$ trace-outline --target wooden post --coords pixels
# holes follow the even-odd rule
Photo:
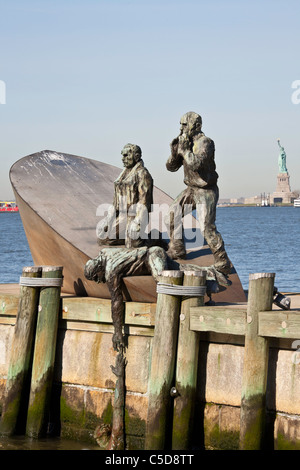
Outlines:
[[[149,397],[146,429],[145,450],[163,450],[165,446],[166,433],[168,426],[168,421],[172,418],[169,414],[171,402],[170,390],[174,380],[178,327],[178,320],[180,311],[181,297],[177,295],[162,294],[158,294],[157,298],[157,302],[154,337],[152,343],[151,367],[149,385]],[[158,282],[176,285],[182,285],[183,272],[179,271],[163,271]]]
[[[0,425],[0,434],[8,436],[15,434],[20,416],[21,409],[23,408],[21,399],[26,395],[26,386],[30,378],[33,344],[39,296],[39,287],[20,285],[20,296],[16,321],[15,325],[6,386],[5,397]],[[37,278],[41,276],[41,268],[37,267],[24,267],[22,274],[22,278]]]
[[[272,308],[274,283],[275,273],[258,273],[249,275],[249,289],[247,315],[245,334],[244,366],[243,371],[240,424],[240,450],[258,450],[262,448],[264,435],[265,422],[266,388],[268,365],[268,339],[263,337],[258,336],[258,313],[261,311],[270,311]]]
[[[46,432],[50,397],[51,393],[56,347],[56,343],[60,302],[60,294],[61,288],[59,283],[62,277],[62,267],[58,267],[44,266],[42,272],[42,278],[48,279],[49,286],[46,285],[41,288],[39,302],[36,335],[34,350],[31,384],[27,419],[26,434],[30,437],[37,438],[43,436]],[[51,279],[55,281],[52,283],[57,285],[51,285]]]
[[[172,450],[182,450],[189,449],[193,422],[193,416],[196,392],[199,347],[200,333],[195,332],[190,330],[190,307],[195,307],[204,306],[204,295],[197,297],[182,297],[179,327],[176,369],[176,374],[174,408],[173,422],[172,445]],[[185,271],[183,285],[186,286],[206,286],[206,271]]]

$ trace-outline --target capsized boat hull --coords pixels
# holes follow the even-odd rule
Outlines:
[[[10,178],[33,260],[36,265],[60,265],[64,267],[64,279],[62,292],[81,296],[89,296],[101,298],[111,298],[106,284],[99,284],[87,280],[84,275],[84,266],[88,260],[97,256],[100,249],[96,240],[96,226],[100,219],[96,209],[102,204],[111,204],[113,199],[114,183],[122,169],[95,160],[49,150],[45,150],[25,157],[19,160],[11,167]],[[151,275],[135,276],[124,278],[124,299],[143,302],[156,302],[156,284]],[[222,302],[244,302],[246,298],[239,278],[234,268],[229,276],[233,284],[225,290],[214,295],[214,300]],[[213,257],[207,245],[189,250],[187,258],[184,262],[205,266],[213,265]],[[154,204],[170,204],[172,198],[154,186]]]

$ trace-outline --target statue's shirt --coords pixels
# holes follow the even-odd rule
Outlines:
[[[118,212],[120,208],[119,205],[122,198],[126,198],[127,205],[127,209],[136,204],[143,204],[150,213],[153,200],[153,180],[148,170],[145,168],[142,159],[132,168],[130,169],[125,168],[114,184],[115,191],[114,192],[114,206]]]
[[[213,141],[202,133],[194,139],[191,150],[187,150],[181,153],[179,147],[177,154],[172,154],[169,158],[166,165],[169,171],[177,171],[183,164],[184,172],[184,183],[188,186],[203,188],[210,188],[216,185],[218,177],[216,170],[215,159],[214,161],[215,147]]]

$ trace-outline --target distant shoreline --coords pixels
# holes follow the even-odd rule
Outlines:
[[[217,204],[217,208],[228,207],[269,207],[294,207],[293,204],[283,203],[274,204],[266,206],[262,206],[258,204],[244,204],[224,203],[220,203],[222,204]]]

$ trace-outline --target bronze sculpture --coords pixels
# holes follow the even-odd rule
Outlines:
[[[214,266],[216,270],[225,275],[229,274],[231,270],[231,264],[226,252],[221,234],[217,231],[215,223],[216,215],[216,207],[219,195],[217,183],[218,177],[214,158],[215,150],[214,142],[202,132],[202,117],[195,112],[188,112],[181,119],[180,135],[171,141],[171,154],[166,163],[167,170],[175,173],[182,165],[184,169],[184,182],[188,187],[181,192],[170,206],[169,214],[165,221],[169,226],[170,243],[167,254],[173,259],[185,258],[186,252],[182,236],[178,235],[176,224],[176,214],[182,216],[184,206],[189,204],[192,210],[197,210],[200,229],[206,241],[214,256],[215,262]]]
[[[98,257],[87,262],[84,271],[85,277],[96,282],[106,282],[111,295],[111,305],[112,319],[114,327],[114,332],[112,340],[114,350],[118,352],[115,366],[111,366],[113,372],[117,378],[115,389],[115,397],[113,419],[111,433],[108,444],[108,448],[112,450],[124,450],[125,446],[125,425],[124,421],[125,405],[125,375],[126,359],[124,354],[126,346],[125,341],[125,336],[123,332],[124,314],[123,289],[123,277],[140,273],[144,270],[151,273],[157,281],[158,276],[167,266],[167,256],[164,249],[160,247],[149,247],[144,246],[136,248],[114,247],[105,247],[99,253]]]
[[[170,222],[170,240],[168,252],[160,246],[150,246],[146,230],[153,199],[153,181],[141,158],[141,149],[137,145],[127,144],[122,150],[124,169],[114,184],[114,200],[106,218],[98,226],[98,242],[102,247],[97,258],[87,261],[84,272],[85,277],[98,283],[106,282],[111,296],[111,308],[114,331],[112,339],[114,349],[117,353],[115,366],[110,366],[117,378],[115,389],[115,397],[113,419],[108,448],[112,450],[123,450],[125,446],[125,425],[124,421],[125,397],[125,375],[126,359],[124,354],[126,346],[123,328],[124,320],[123,277],[133,275],[138,275],[144,272],[150,273],[157,282],[161,272],[167,269],[199,269],[199,266],[189,265],[182,266],[174,259],[184,257],[185,249],[182,239],[175,237],[177,229],[174,214]],[[167,163],[167,170],[177,171],[183,164],[187,189],[180,194],[170,206],[170,214],[174,213],[177,205],[182,209],[184,204],[191,204],[192,209],[198,209],[200,227],[215,258],[215,265],[204,269],[208,273],[207,290],[210,282],[225,286],[231,285],[226,276],[231,271],[231,264],[227,256],[221,235],[216,231],[215,222],[218,188],[216,184],[218,176],[215,170],[214,153],[214,143],[201,132],[202,119],[195,113],[187,113],[181,120],[181,134],[171,142],[172,153]]]
[[[114,183],[114,199],[106,217],[97,227],[98,245],[109,245],[101,249],[97,258],[90,260],[86,263],[84,273],[86,278],[93,281],[106,283],[111,294],[111,308],[114,333],[112,338],[113,348],[117,353],[115,366],[111,366],[113,372],[117,378],[115,389],[115,399],[112,425],[108,448],[112,450],[123,450],[125,446],[125,424],[124,420],[125,400],[125,375],[126,359],[124,354],[126,346],[123,330],[124,314],[123,289],[123,277],[130,275],[135,275],[144,271],[150,272],[155,279],[167,265],[167,256],[162,247],[145,247],[148,237],[145,232],[148,222],[148,217],[153,201],[153,181],[150,174],[143,164],[140,147],[132,144],[126,144],[122,151],[122,160],[125,168]]]
[[[117,179],[114,184],[114,198],[112,206],[109,208],[108,215],[99,223],[97,228],[99,245],[124,245],[128,248],[135,248],[145,245],[146,236],[145,231],[148,221],[148,215],[151,210],[151,206],[153,202],[153,180],[148,170],[144,167],[141,150],[138,145],[130,144],[126,144],[121,152],[124,169]]]

